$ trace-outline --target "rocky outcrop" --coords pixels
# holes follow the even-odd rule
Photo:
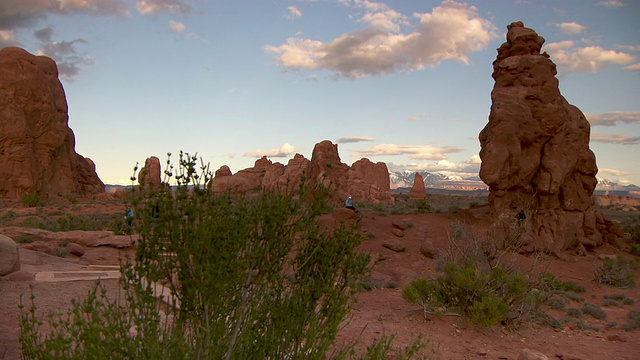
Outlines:
[[[68,109],[64,90],[59,80],[56,63],[48,57],[33,55],[20,48],[9,47],[0,50],[0,196],[12,199],[16,199],[27,193],[37,193],[43,196],[58,194],[72,194],[81,196],[104,192],[105,186],[96,174],[94,162],[75,153],[75,137],[68,125]]]
[[[156,156],[151,156],[145,160],[145,164],[140,170],[138,174],[138,180],[139,184],[154,187],[158,187],[161,183],[161,168],[160,161]]]
[[[298,189],[304,180],[306,186],[314,187],[321,185],[333,192],[335,203],[342,203],[348,196],[352,196],[356,201],[363,201],[378,204],[392,204],[394,200],[390,193],[390,182],[388,170],[384,162],[374,163],[365,158],[355,162],[351,167],[341,162],[337,145],[325,140],[315,145],[311,160],[306,159],[303,155],[297,154],[285,165],[278,163],[273,163],[265,157],[257,160],[252,168],[241,170],[233,175],[226,165],[217,170],[211,184],[214,193],[243,193],[256,190],[276,190],[289,192]]]
[[[597,181],[596,177],[597,169],[595,156],[589,148],[590,126],[584,115],[577,107],[570,105],[560,93],[556,76],[556,67],[547,54],[539,52],[545,40],[533,30],[525,27],[520,21],[508,26],[507,40],[498,50],[498,55],[493,64],[495,84],[491,94],[492,104],[488,123],[479,135],[481,147],[480,156],[482,160],[480,177],[490,188],[489,202],[496,219],[509,227],[524,226],[524,234],[521,238],[527,250],[539,250],[555,253],[563,250],[598,246],[604,242],[602,234],[598,229],[596,213],[592,205],[592,197]]]
[[[420,200],[425,198],[426,196],[426,190],[423,177],[420,173],[416,172],[414,178],[414,182],[409,194],[409,199],[412,200]]]
[[[20,263],[19,250],[18,246],[13,239],[7,236],[0,234],[0,276],[4,276],[16,271],[20,270]]]

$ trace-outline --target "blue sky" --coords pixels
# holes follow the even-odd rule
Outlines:
[[[362,157],[386,162],[390,170],[441,172],[464,178],[478,175],[479,131],[486,125],[491,104],[492,64],[510,22],[521,21],[546,39],[545,48],[558,67],[561,92],[568,102],[580,108],[592,124],[591,146],[600,169],[598,177],[624,183],[640,184],[639,148],[640,127],[640,2],[632,0],[501,0],[489,1],[247,0],[0,0],[0,46],[20,46],[33,53],[52,56],[58,63],[69,106],[69,124],[76,136],[76,152],[95,161],[99,177],[108,184],[128,184],[134,165],[155,154],[164,163],[167,152],[197,152],[214,170],[225,164],[234,172],[250,166],[262,155],[284,164],[298,152],[310,159],[314,144],[326,139],[338,143],[341,160],[349,165]]]

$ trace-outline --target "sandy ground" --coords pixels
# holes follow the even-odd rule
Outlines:
[[[523,266],[551,272],[563,281],[572,281],[585,287],[588,292],[581,294],[585,303],[601,305],[606,294],[620,293],[635,300],[634,304],[621,307],[601,307],[608,314],[605,320],[597,320],[585,315],[583,320],[600,330],[580,330],[571,322],[561,329],[526,324],[517,329],[498,327],[488,329],[475,327],[456,316],[446,316],[440,319],[429,317],[425,318],[421,309],[404,301],[401,296],[402,287],[412,280],[422,277],[436,277],[436,260],[423,256],[419,250],[424,237],[430,238],[438,251],[443,251],[449,242],[447,232],[452,221],[459,221],[461,214],[434,213],[415,215],[394,215],[382,216],[364,212],[361,229],[372,234],[361,246],[361,250],[368,251],[378,260],[372,270],[371,279],[384,284],[390,281],[398,284],[398,288],[383,288],[361,292],[348,322],[338,336],[337,345],[357,341],[362,347],[383,335],[395,335],[395,347],[408,346],[418,335],[430,343],[425,353],[435,359],[517,359],[522,349],[528,348],[542,352],[550,359],[580,359],[587,360],[640,359],[640,329],[628,332],[618,328],[624,324],[629,310],[640,310],[640,291],[638,285],[625,289],[597,285],[593,280],[593,263],[600,254],[614,255],[624,254],[613,248],[605,246],[586,256],[569,256],[564,260],[549,257],[533,258],[521,256],[515,259]],[[19,305],[21,297],[27,302],[33,286],[38,312],[64,312],[69,306],[71,299],[82,297],[94,285],[96,272],[105,278],[113,268],[96,266],[118,265],[118,261],[127,251],[107,247],[87,248],[85,256],[78,258],[71,255],[61,258],[25,249],[21,251],[21,271],[0,280],[0,357],[9,360],[20,358],[19,335]],[[392,234],[392,221],[403,221],[411,224],[402,237]],[[404,252],[395,252],[381,245],[389,240],[406,246]],[[118,292],[117,279],[109,279],[101,281],[113,294]],[[610,329],[607,324],[615,321],[618,326]],[[81,211],[96,211],[85,205]],[[575,303],[567,307],[581,307],[583,303]],[[640,270],[635,277],[640,279]],[[114,207],[112,211],[122,210]]]

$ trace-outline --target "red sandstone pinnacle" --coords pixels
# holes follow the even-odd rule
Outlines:
[[[42,196],[70,193],[81,196],[105,192],[105,186],[96,174],[94,162],[75,153],[75,139],[73,131],[68,127],[68,109],[64,89],[58,78],[57,64],[51,59],[44,56],[36,56],[16,47],[8,47],[0,50],[0,196],[16,200],[26,193],[36,192]]]
[[[495,84],[491,95],[492,105],[488,123],[479,135],[481,147],[480,156],[482,160],[480,177],[490,188],[489,202],[496,219],[507,227],[524,226],[522,239],[530,250],[538,250],[556,253],[567,249],[584,250],[584,246],[591,247],[601,245],[605,240],[602,233],[597,229],[595,212],[591,198],[597,182],[596,178],[597,168],[594,154],[589,148],[590,126],[582,112],[576,107],[568,103],[559,91],[555,65],[546,53],[539,54],[544,39],[519,21],[508,26],[507,40],[498,50],[498,55],[493,64]],[[517,224],[516,216],[521,210],[527,219]]]

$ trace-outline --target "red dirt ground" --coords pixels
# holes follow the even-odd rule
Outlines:
[[[600,254],[630,256],[607,245],[585,256],[568,256],[566,260],[543,256],[535,259],[518,255],[516,260],[525,270],[535,266],[537,272],[548,271],[563,281],[572,281],[585,287],[584,302],[571,304],[566,307],[581,307],[585,303],[599,305],[607,314],[606,320],[597,320],[587,315],[582,320],[600,330],[580,330],[571,322],[559,330],[529,323],[515,329],[498,326],[490,329],[476,327],[455,316],[425,319],[421,309],[404,301],[401,295],[402,287],[412,280],[422,277],[436,277],[436,260],[424,257],[419,251],[422,239],[426,236],[432,239],[437,250],[441,252],[447,248],[449,225],[465,216],[469,219],[475,217],[473,212],[419,214],[415,215],[377,215],[363,210],[362,229],[373,234],[361,246],[362,251],[369,251],[377,261],[372,270],[371,279],[384,283],[392,281],[400,285],[396,288],[384,288],[360,292],[350,320],[341,331],[337,340],[338,345],[355,341],[363,347],[383,335],[395,335],[394,347],[400,348],[409,345],[418,335],[430,343],[422,356],[439,359],[517,359],[522,349],[527,348],[542,352],[550,359],[580,359],[587,360],[640,359],[640,330],[626,331],[620,329],[630,310],[640,310],[640,291],[638,286],[622,289],[597,285],[593,280],[593,264]],[[28,300],[31,285],[35,286],[36,306],[44,313],[52,311],[63,312],[68,308],[71,299],[82,297],[95,282],[90,281],[56,282],[49,283],[37,282],[33,279],[17,279],[9,280],[0,278],[0,359],[20,359],[18,318],[20,297]],[[28,250],[21,251],[22,273],[28,275],[43,271],[88,269],[89,264],[118,265],[118,260],[126,251],[103,247],[87,249],[87,253],[81,259],[70,255],[64,259]],[[124,213],[123,205],[105,201],[76,205],[71,213],[86,212]],[[634,304],[620,307],[601,306],[605,294],[621,294],[635,300]],[[392,233],[393,220],[411,224],[401,239]],[[394,252],[381,245],[391,239],[404,245],[405,252]],[[110,291],[117,292],[117,280],[106,280],[102,282]],[[22,217],[35,210],[17,208],[12,210]],[[475,216],[482,216],[483,209],[475,210]],[[606,327],[610,322],[617,322],[617,327]],[[640,278],[640,271],[636,271],[636,279]],[[0,215],[9,209],[4,208]]]

